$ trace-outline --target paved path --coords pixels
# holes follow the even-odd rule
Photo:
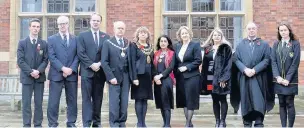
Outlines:
[[[0,123],[2,127],[22,127],[22,116],[20,110],[16,111],[11,111],[9,101],[0,98],[0,114]],[[212,110],[212,103],[210,98],[206,98],[200,105],[200,110],[196,111],[193,119],[193,123],[195,127],[214,127],[215,121]],[[162,118],[159,110],[155,109],[154,101],[149,101],[148,104],[149,104],[148,111],[146,119],[146,123],[148,127],[162,127]],[[303,98],[296,97],[295,101],[297,114],[295,123],[294,127],[304,127],[304,102]],[[278,102],[273,110],[268,114],[265,119],[265,127],[281,127],[280,123],[278,107]],[[227,127],[242,127],[242,119],[240,115],[234,114],[231,106],[229,104],[229,109],[227,117]],[[172,112],[171,127],[183,127],[185,122],[185,118],[184,118],[182,109],[174,109]],[[134,108],[134,101],[131,100],[129,105],[127,127],[134,127],[137,121]],[[109,127],[108,120],[108,104],[104,103],[102,110],[102,123],[103,127]],[[79,127],[82,127],[81,116],[81,97],[79,97],[78,108],[78,117],[76,125]],[[60,127],[65,127],[65,123],[66,117],[64,112],[62,112],[59,117],[59,121]],[[44,100],[44,117],[43,126],[47,128],[47,121],[46,112],[47,100]]]

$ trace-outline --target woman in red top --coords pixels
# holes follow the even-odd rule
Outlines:
[[[172,47],[172,43],[171,39],[167,36],[163,35],[158,38],[157,45],[157,50],[154,55],[154,59],[153,63],[155,68],[154,69],[154,91],[156,108],[161,109],[161,113],[164,121],[163,127],[171,127],[170,125],[171,111],[174,107],[173,86],[175,84],[174,80],[174,76],[172,71],[174,67],[175,58],[174,57],[174,52]]]

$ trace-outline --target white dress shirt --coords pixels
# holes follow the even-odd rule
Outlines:
[[[188,42],[187,44],[183,44],[178,54],[178,56],[183,63],[183,58],[189,44]]]

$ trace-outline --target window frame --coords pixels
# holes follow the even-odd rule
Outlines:
[[[47,30],[48,26],[47,21],[48,18],[52,18],[57,17],[61,15],[64,15],[69,17],[69,32],[73,34],[74,34],[75,26],[75,17],[82,17],[87,18],[85,17],[90,17],[91,14],[95,12],[102,11],[101,9],[100,11],[100,7],[106,6],[104,5],[101,6],[101,4],[106,4],[106,0],[94,0],[95,2],[95,11],[93,12],[77,12],[75,11],[76,5],[76,1],[78,0],[69,0],[69,12],[67,13],[48,13],[48,7],[47,9],[48,4],[48,0],[42,0],[42,11],[40,12],[22,12],[22,4],[23,0],[18,0],[20,1],[16,1],[16,4],[20,6],[20,8],[16,7],[16,13],[17,11],[16,18],[17,19],[16,26],[16,40],[19,40],[21,37],[21,19],[26,18],[30,18],[41,17],[42,19],[41,25],[44,27],[39,31],[42,32],[42,39],[46,40],[48,36],[48,32]],[[102,13],[100,13],[103,17],[102,28],[106,29],[105,24],[106,24],[104,19],[106,12]]]
[[[208,17],[210,16],[215,17],[215,27],[220,27],[219,24],[220,19],[219,18],[223,16],[234,16],[238,17],[241,16],[242,23],[241,26],[242,31],[240,36],[244,37],[246,36],[245,25],[247,23],[253,19],[253,13],[252,15],[253,5],[253,0],[251,0],[241,1],[241,10],[231,11],[227,11],[225,10],[221,11],[221,0],[214,0],[214,11],[212,12],[192,12],[192,0],[186,0],[186,11],[166,11],[164,7],[165,7],[165,2],[162,2],[162,0],[155,0],[155,5],[161,5],[162,8],[155,7],[154,11],[155,10],[159,9],[161,11],[156,11],[155,14],[156,12],[155,18],[161,17],[159,18],[161,22],[157,22],[156,19],[155,28],[155,35],[160,35],[165,33],[164,20],[166,16],[173,16],[186,15],[188,20],[187,22],[187,26],[192,29],[192,16],[199,16]],[[161,30],[157,31],[158,28],[161,28]]]

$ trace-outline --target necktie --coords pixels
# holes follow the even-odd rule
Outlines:
[[[254,48],[254,42],[252,40],[250,43],[251,52],[253,52]]]
[[[99,46],[97,34],[97,32],[94,32],[95,43],[97,47]]]
[[[66,34],[63,34],[63,39],[64,37],[63,42],[65,47],[68,47],[67,42],[67,38]]]
[[[122,48],[124,44],[123,45],[123,40],[121,39],[119,39],[119,44]]]
[[[32,39],[33,45],[37,44],[36,43],[36,39]]]
[[[285,48],[286,48],[286,44],[287,45],[286,41],[283,41],[282,43],[282,47]]]
[[[38,52],[39,52],[36,45],[36,39],[32,39],[33,44],[34,54],[33,53],[34,57],[34,67],[32,68],[36,68],[36,60]]]

